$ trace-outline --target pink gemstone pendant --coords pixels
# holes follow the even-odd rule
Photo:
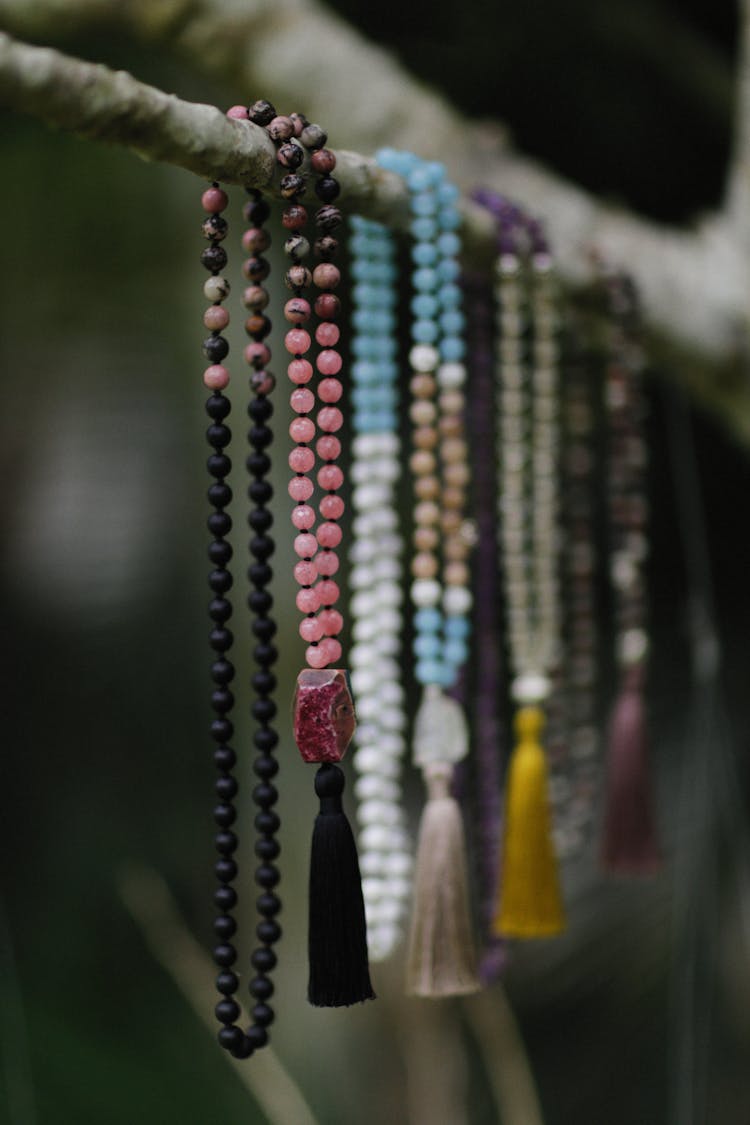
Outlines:
[[[310,763],[337,762],[343,758],[353,735],[356,725],[355,709],[348,674],[344,669],[304,669],[298,674],[294,705],[293,723],[295,740],[303,760]]]

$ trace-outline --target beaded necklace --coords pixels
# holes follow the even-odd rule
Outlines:
[[[545,755],[539,740],[544,723],[543,707],[551,692],[551,675],[559,658],[558,531],[557,457],[559,449],[556,360],[557,352],[552,261],[540,227],[503,200],[485,192],[476,196],[492,211],[498,222],[498,250],[496,296],[499,336],[497,362],[499,458],[499,542],[507,607],[508,656],[513,675],[510,694],[518,708],[514,722],[518,741],[509,763],[498,913],[494,923],[496,931],[510,937],[529,937],[555,934],[564,926],[556,863],[552,844]],[[523,264],[527,256],[530,279],[528,316],[533,327],[529,355],[525,351]]]
[[[384,960],[396,946],[411,896],[412,859],[400,784],[401,760],[405,751],[403,674],[398,658],[403,627],[401,573],[402,538],[398,527],[396,501],[400,448],[397,413],[396,275],[393,238],[386,227],[353,215],[349,245],[354,286],[352,297],[353,410],[352,425],[353,539],[350,552],[351,615],[354,644],[349,654],[359,722],[355,735],[360,856],[371,959]]]
[[[422,770],[428,794],[418,841],[413,912],[407,967],[407,990],[418,995],[437,996],[471,992],[478,987],[468,901],[465,846],[459,807],[449,792],[454,765],[468,753],[468,732],[461,706],[444,692],[455,684],[466,655],[471,597],[466,559],[470,548],[464,519],[469,475],[463,420],[465,380],[462,299],[459,285],[457,188],[446,180],[444,167],[409,154],[382,149],[377,158],[380,165],[405,177],[410,194],[413,275],[410,365],[412,370],[411,389],[412,453],[409,461],[415,497],[411,597],[414,610],[415,678],[424,691],[414,728],[414,761]]]
[[[273,601],[266,588],[272,576],[267,560],[274,548],[268,532],[273,521],[267,506],[272,488],[265,478],[271,465],[265,450],[273,437],[266,423],[273,410],[266,396],[273,386],[271,377],[257,379],[257,371],[250,377],[255,396],[248,409],[254,423],[249,434],[252,451],[246,460],[253,479],[248,492],[254,504],[248,519],[257,535],[252,539],[250,577],[254,587],[249,599],[256,639],[253,716],[256,725],[254,770],[260,781],[252,793],[257,808],[255,852],[260,861],[254,875],[261,892],[256,904],[260,919],[255,932],[260,943],[250,960],[257,973],[248,986],[254,1000],[252,1023],[244,1033],[237,1023],[241,1009],[234,998],[240,980],[232,968],[237,956],[232,940],[237,928],[232,913],[238,898],[232,885],[239,871],[234,857],[239,841],[232,827],[236,818],[234,802],[238,787],[233,774],[237,755],[230,745],[233,734],[231,714],[235,700],[229,686],[236,675],[229,655],[234,638],[228,626],[233,608],[227,596],[233,584],[229,565],[233,551],[226,538],[233,524],[227,510],[233,494],[226,480],[232,465],[225,452],[232,435],[225,421],[231,407],[224,394],[230,374],[222,362],[230,347],[220,331],[229,323],[229,314],[221,305],[229,293],[229,282],[219,274],[228,261],[225,249],[218,244],[226,237],[227,225],[221,214],[227,204],[227,196],[215,183],[201,198],[207,216],[202,229],[210,244],[201,259],[211,274],[203,289],[211,303],[203,318],[211,334],[204,343],[204,352],[211,364],[204,373],[204,383],[213,392],[205,405],[210,421],[206,436],[212,451],[207,467],[214,480],[207,495],[214,510],[207,523],[213,537],[208,553],[214,568],[208,577],[213,596],[208,609],[213,625],[209,641],[216,656],[210,670],[215,686],[211,702],[216,715],[210,728],[217,745],[214,758],[218,773],[216,791],[219,801],[214,813],[218,829],[215,842],[219,857],[214,868],[219,884],[213,899],[220,912],[213,925],[218,940],[213,957],[219,969],[216,985],[221,998],[216,1006],[220,1044],[238,1058],[246,1058],[268,1042],[268,1027],[275,1016],[268,1002],[274,991],[269,975],[277,960],[272,948],[282,934],[276,918],[282,904],[274,891],[280,875],[273,862],[280,851],[275,837],[280,821],[273,809],[278,794],[271,781],[278,769],[274,754],[278,738],[271,724],[277,710],[272,698],[276,680],[271,670],[277,653],[270,641],[276,627],[269,613]],[[260,227],[268,210],[257,198],[249,204],[257,244],[266,248],[269,241]],[[254,321],[251,334],[260,339],[268,328]]]
[[[645,402],[642,386],[642,360],[638,337],[639,319],[637,292],[631,279],[620,271],[600,269],[607,305],[609,335],[605,379],[605,404],[608,422],[608,508],[610,539],[610,576],[615,598],[615,654],[619,684],[608,733],[605,812],[601,856],[604,868],[615,874],[650,874],[660,866],[660,853],[656,838],[644,697],[649,643],[644,568],[648,547],[647,535],[648,505],[646,494],[647,447],[644,436]]]

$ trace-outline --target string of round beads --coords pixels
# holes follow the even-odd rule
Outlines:
[[[647,449],[642,430],[645,417],[645,401],[642,388],[642,359],[637,340],[639,314],[636,291],[632,280],[625,273],[604,273],[610,308],[610,358],[607,365],[605,389],[609,436],[608,502],[610,529],[610,574],[615,593],[616,660],[620,670],[642,686],[649,646],[645,589],[643,570],[648,551],[647,532],[648,510],[645,488]]]
[[[219,884],[213,899],[220,912],[213,925],[219,942],[214,949],[214,959],[220,970],[215,984],[222,998],[215,1007],[220,1024],[219,1043],[237,1058],[246,1058],[268,1041],[267,1026],[273,1021],[273,1012],[266,1002],[274,989],[265,974],[276,962],[269,945],[277,938],[278,925],[264,916],[258,927],[258,936],[265,945],[253,954],[253,963],[261,972],[251,984],[251,992],[257,1002],[253,1011],[253,1023],[244,1034],[236,1022],[241,1011],[234,997],[240,982],[232,967],[238,954],[231,940],[237,929],[232,913],[238,901],[233,883],[239,873],[234,856],[239,842],[232,827],[237,816],[234,801],[238,788],[233,773],[237,757],[230,743],[233,733],[231,716],[234,700],[230,687],[236,673],[229,655],[234,638],[228,626],[233,608],[227,596],[233,582],[229,566],[233,550],[226,538],[233,525],[227,509],[233,495],[226,479],[232,467],[225,450],[232,436],[225,420],[230,411],[230,402],[222,393],[229,381],[229,372],[221,362],[228,354],[228,343],[220,333],[230,319],[221,303],[229,294],[229,283],[219,275],[227,260],[225,249],[218,244],[226,237],[227,225],[221,214],[228,202],[225,193],[215,184],[204,193],[201,201],[208,216],[202,228],[211,245],[202,253],[202,263],[212,273],[203,290],[211,303],[203,318],[212,335],[204,342],[204,352],[212,365],[204,372],[204,382],[212,392],[205,406],[211,422],[206,437],[213,451],[207,465],[214,482],[209,489],[209,501],[215,509],[207,522],[213,538],[208,555],[214,566],[208,581],[214,595],[208,608],[213,624],[209,642],[216,655],[210,671],[215,684],[211,702],[216,715],[211,730],[217,745],[214,756],[218,773],[216,792],[219,800],[214,813],[218,829],[215,841],[219,857],[214,868]],[[269,858],[269,850],[278,853],[273,836],[277,824],[265,834],[266,846],[258,853],[260,858]],[[261,886],[267,885],[265,865],[255,873]],[[257,789],[254,798],[264,816],[264,804]],[[262,915],[268,914],[262,908],[262,895],[258,905]],[[274,914],[279,900],[274,898]]]
[[[410,365],[412,369],[411,389],[412,451],[410,462],[415,494],[411,597],[415,610],[415,676],[420,684],[444,689],[453,685],[466,655],[472,597],[466,560],[472,544],[472,532],[464,517],[469,476],[468,454],[463,425],[465,379],[462,300],[459,284],[457,188],[446,180],[443,165],[422,161],[412,154],[383,150],[378,155],[379,164],[403,176],[410,190],[413,275]]]
[[[527,227],[531,264],[531,290],[529,315],[534,327],[530,364],[530,391],[527,387],[525,364],[523,291],[517,229],[508,221],[501,225],[496,294],[500,337],[499,359],[500,503],[500,535],[508,613],[509,654],[515,677],[511,689],[515,702],[535,704],[548,698],[551,686],[549,677],[559,660],[558,515],[557,463],[559,448],[559,428],[557,410],[557,331],[551,256],[538,227]]]
[[[398,428],[396,304],[397,298],[394,240],[386,227],[354,215],[351,220],[351,271],[355,282],[352,295],[353,408],[351,477],[353,485],[354,533],[350,554],[351,613],[353,641],[350,657],[352,683],[357,702],[359,725],[354,737],[361,870],[371,960],[385,960],[399,940],[411,895],[412,858],[401,791],[401,762],[405,749],[404,694],[399,656],[403,628],[401,574],[402,539],[396,519],[400,450]]]

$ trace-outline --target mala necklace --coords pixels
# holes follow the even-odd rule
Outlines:
[[[289,484],[296,549],[297,608],[304,614],[299,633],[306,642],[306,669],[299,673],[294,703],[294,736],[304,761],[319,764],[314,787],[321,804],[313,832],[310,875],[308,950],[310,970],[307,999],[316,1006],[345,1006],[374,997],[369,975],[364,908],[356,846],[342,803],[345,776],[337,764],[345,754],[356,724],[348,673],[340,668],[342,616],[336,606],[340,592],[334,577],[340,564],[336,552],[343,536],[339,521],[345,508],[339,493],[344,477],[338,463],[342,444],[336,435],[344,422],[339,405],[344,387],[337,377],[343,365],[338,345],[340,302],[334,292],[340,281],[340,271],[333,261],[339,245],[333,233],[341,223],[341,213],[333,204],[340,190],[332,174],[336,161],[323,130],[296,114],[295,119],[273,118],[268,130],[285,140],[277,152],[279,162],[294,169],[302,165],[303,148],[291,139],[293,132],[311,153],[310,164],[317,177],[314,190],[323,204],[314,215],[319,234],[314,247],[318,263],[312,272],[302,263],[311,248],[304,234],[308,214],[299,200],[305,186],[304,178],[293,170],[281,179],[281,194],[290,201],[281,219],[290,234],[284,246],[291,262],[284,280],[294,296],[285,304],[285,318],[292,324],[284,340],[289,355],[288,374],[294,388],[290,400],[295,417],[289,429],[294,444],[288,463],[294,474]],[[313,366],[305,357],[312,347],[311,335],[304,327],[314,312],[304,294],[312,283],[319,290],[314,304],[318,350],[314,365],[320,377],[312,390]],[[310,475],[317,457],[322,463],[315,479],[322,492],[317,513],[310,503],[316,487]],[[251,120],[258,120],[258,106],[250,109]],[[267,117],[268,107],[263,104],[260,116]]]
[[[648,507],[645,492],[647,448],[644,436],[645,401],[642,389],[642,361],[638,340],[639,312],[634,282],[622,272],[601,271],[607,302],[609,341],[605,380],[609,448],[608,505],[610,536],[610,575],[615,597],[616,660],[620,683],[609,726],[606,774],[605,812],[601,859],[608,871],[621,874],[649,874],[659,867],[660,859],[654,820],[644,699],[648,648],[647,615],[643,569],[647,553],[647,529]]]
[[[460,705],[445,692],[455,684],[466,657],[471,597],[467,559],[470,547],[465,526],[466,498],[469,480],[468,453],[463,426],[465,367],[458,257],[460,217],[456,205],[458,190],[446,180],[443,165],[422,161],[412,154],[383,149],[377,156],[380,165],[403,176],[410,191],[413,275],[410,369],[412,452],[409,463],[415,496],[411,599],[414,610],[415,675],[424,692],[414,728],[414,761],[422,770],[428,795],[420,827],[415,870],[414,903],[407,961],[407,992],[435,997],[471,992],[478,988],[468,895],[465,844],[460,808],[449,790],[455,766],[468,752],[468,727]]]
[[[359,723],[355,736],[360,856],[370,958],[377,961],[388,957],[398,942],[411,897],[412,858],[400,785],[401,762],[405,749],[405,724],[403,674],[399,659],[403,626],[401,573],[402,539],[398,527],[396,490],[400,469],[396,381],[398,373],[395,306],[397,298],[393,237],[385,226],[353,215],[349,245],[353,287],[352,338],[352,425],[353,539],[350,551],[351,618],[354,644],[349,655]]]
[[[282,904],[273,889],[280,879],[277,867],[279,818],[273,810],[278,794],[272,782],[278,767],[274,754],[278,737],[271,724],[277,710],[272,698],[276,680],[271,670],[277,654],[271,642],[276,626],[269,614],[273,600],[266,588],[272,576],[267,560],[273,552],[273,541],[268,534],[273,519],[266,505],[271,497],[271,486],[265,478],[271,465],[265,450],[273,436],[266,423],[273,411],[266,394],[273,388],[273,378],[255,370],[250,383],[256,393],[248,408],[253,423],[249,436],[252,451],[246,460],[253,479],[248,492],[255,506],[249,513],[250,526],[257,532],[249,544],[253,561],[248,572],[254,588],[248,598],[256,636],[253,717],[256,723],[254,772],[260,781],[254,790],[257,865],[254,879],[262,891],[255,904],[260,918],[255,931],[259,943],[250,960],[257,973],[248,986],[254,1000],[253,1022],[244,1033],[237,1024],[241,1010],[234,997],[240,982],[233,968],[238,953],[231,941],[237,929],[232,913],[238,902],[233,884],[239,869],[234,857],[239,841],[232,827],[237,816],[233,801],[239,788],[233,774],[237,755],[230,745],[233,734],[231,715],[234,699],[230,686],[236,673],[229,656],[233,640],[229,625],[233,607],[226,596],[233,585],[229,565],[233,551],[226,538],[233,524],[227,510],[233,494],[226,480],[232,465],[225,452],[232,435],[225,421],[231,407],[224,394],[230,374],[222,362],[230,347],[220,331],[229,323],[229,314],[221,305],[230,292],[229,282],[219,274],[228,260],[221,242],[227,234],[227,222],[221,215],[227,204],[226,194],[215,184],[202,194],[202,205],[207,214],[202,230],[210,245],[203,251],[202,262],[211,274],[203,289],[211,303],[203,319],[211,334],[204,342],[204,352],[211,364],[204,373],[204,382],[212,392],[205,405],[210,422],[206,436],[212,451],[207,466],[213,481],[207,496],[214,510],[207,523],[213,538],[209,547],[211,600],[208,611],[213,624],[209,641],[216,656],[212,665],[214,719],[210,730],[217,745],[214,758],[218,773],[216,788],[218,800],[214,815],[218,830],[215,841],[219,857],[214,868],[219,884],[213,899],[220,912],[213,925],[219,942],[213,952],[219,971],[216,983],[221,998],[216,1006],[220,1044],[236,1058],[246,1058],[269,1041],[267,1028],[275,1016],[268,1002],[274,993],[269,974],[277,962],[273,947],[282,934],[276,918]],[[267,206],[256,197],[247,207],[258,242],[269,245],[264,232],[261,239],[260,225],[268,215]],[[258,341],[270,327],[248,323],[248,330]]]
[[[544,723],[543,707],[551,692],[550,676],[559,658],[557,455],[559,443],[557,411],[557,351],[552,260],[538,225],[526,222],[520,230],[517,213],[500,202],[489,204],[498,221],[498,249],[496,299],[500,337],[498,351],[500,546],[508,614],[508,654],[512,671],[511,696],[517,707],[515,719],[516,744],[509,763],[498,910],[494,922],[496,932],[511,937],[549,936],[563,929],[563,912],[552,840],[547,785],[547,763],[540,739]],[[528,248],[530,280],[529,311],[533,329],[529,358],[524,355],[522,252],[524,243]]]

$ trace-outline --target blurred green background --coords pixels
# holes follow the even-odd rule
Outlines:
[[[0,760],[2,869],[0,909],[0,1121],[15,1125],[213,1125],[267,1121],[153,953],[123,899],[124,878],[138,865],[161,873],[202,947],[210,947],[213,770],[208,740],[204,432],[201,350],[200,185],[187,174],[51,132],[33,121],[3,113],[0,139],[3,215],[0,454],[4,487],[0,495],[4,747]],[[744,1125],[750,1121],[750,910],[746,830],[750,542],[743,524],[750,477],[749,457],[706,417],[692,418],[699,464],[699,491],[692,488],[683,435],[686,415],[667,370],[651,372],[654,652],[652,709],[661,816],[668,862],[662,875],[650,884],[604,885],[590,855],[565,869],[572,925],[565,938],[518,951],[504,980],[526,1045],[548,1125]],[[681,223],[718,203],[732,128],[735,9],[727,0],[531,3],[511,8],[433,0],[384,11],[358,0],[338,0],[334,7],[472,115],[506,119],[521,148],[587,187],[666,222]],[[273,1044],[322,1124],[493,1122],[492,1060],[509,1045],[480,1032],[469,1007],[402,999],[399,964],[375,973],[379,1003],[351,1012],[314,1012],[305,1002],[305,869],[313,808],[309,773],[298,764],[283,700],[300,659],[285,555],[279,552],[277,599],[281,621],[282,834],[285,917]],[[65,44],[70,52],[115,65],[188,99],[227,105],[238,99],[158,53],[103,37]],[[691,673],[689,578],[707,546],[724,659],[722,691],[697,692]],[[446,1102],[436,1112],[427,1095],[440,1078],[456,1091],[462,1117]],[[686,543],[678,502],[687,481],[689,533]],[[236,527],[239,559],[244,535],[239,476]],[[248,742],[249,725],[238,712],[238,747]]]

